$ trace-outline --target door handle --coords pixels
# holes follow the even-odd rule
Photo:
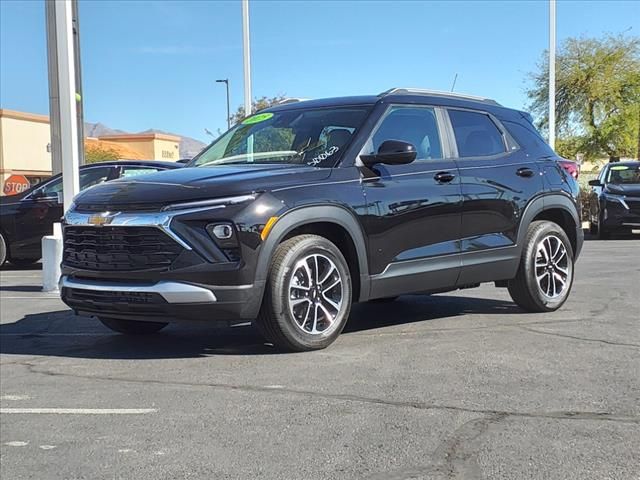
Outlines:
[[[445,172],[438,172],[434,177],[435,180],[439,183],[448,183],[452,181],[455,177],[455,175],[449,172],[443,171]]]
[[[529,178],[534,176],[534,171],[529,168],[525,167],[521,168],[520,168],[516,171],[516,175],[521,176],[519,177]]]

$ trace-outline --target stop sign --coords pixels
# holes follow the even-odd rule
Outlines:
[[[15,195],[24,192],[30,188],[30,182],[25,176],[21,175],[11,175],[5,180],[3,188],[3,193],[6,195]]]

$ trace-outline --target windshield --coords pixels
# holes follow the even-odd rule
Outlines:
[[[234,164],[296,164],[320,167],[333,167],[337,163],[356,132],[367,116],[369,109],[365,107],[351,107],[312,109],[297,109],[260,113],[249,117],[224,134],[193,160],[188,166],[208,167],[212,166]]]
[[[640,184],[640,165],[618,165],[610,167],[607,177],[607,183],[620,184]]]

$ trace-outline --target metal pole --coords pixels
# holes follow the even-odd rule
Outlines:
[[[80,39],[80,28],[78,4],[78,0],[72,0],[73,30],[74,57],[75,77],[75,87],[77,107],[78,148],[79,165],[85,165],[84,146],[84,132],[83,95],[82,83],[81,64]]]
[[[229,80],[228,78],[226,79],[220,79],[215,81],[218,83],[225,83],[226,85],[226,94],[227,114],[227,120],[228,128],[232,127],[231,126],[230,111],[230,101],[229,84]]]
[[[58,82],[60,105],[60,133],[62,161],[63,185],[63,199],[65,212],[70,208],[73,198],[79,191],[79,164],[76,91],[75,81],[76,75],[75,71],[72,4],[70,0],[55,0],[55,8],[56,40],[55,47],[57,51],[58,67]],[[51,44],[48,48],[55,48]]]
[[[244,77],[244,106],[245,116],[251,115],[252,111],[251,79],[250,60],[250,43],[249,20],[249,4],[248,0],[242,0],[242,20],[243,42],[243,55]]]
[[[57,51],[55,47],[57,37],[56,32],[55,14],[56,6],[55,1],[45,1],[45,13],[46,19],[48,72],[49,90],[50,136],[50,147],[52,163],[52,174],[56,175],[62,172],[62,157],[60,149],[60,124],[59,122],[60,114],[58,78],[58,64]]]
[[[556,128],[556,43],[556,0],[550,0],[549,3],[549,128],[549,145],[555,150]]]
[[[230,110],[230,94],[229,79],[226,79],[226,92],[227,112],[227,121],[228,127],[230,130],[231,125]]]

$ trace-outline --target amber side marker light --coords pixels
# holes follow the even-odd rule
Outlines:
[[[275,216],[271,216],[268,220],[265,225],[260,234],[262,240],[264,241],[267,237],[272,228],[278,219],[279,217]]]

